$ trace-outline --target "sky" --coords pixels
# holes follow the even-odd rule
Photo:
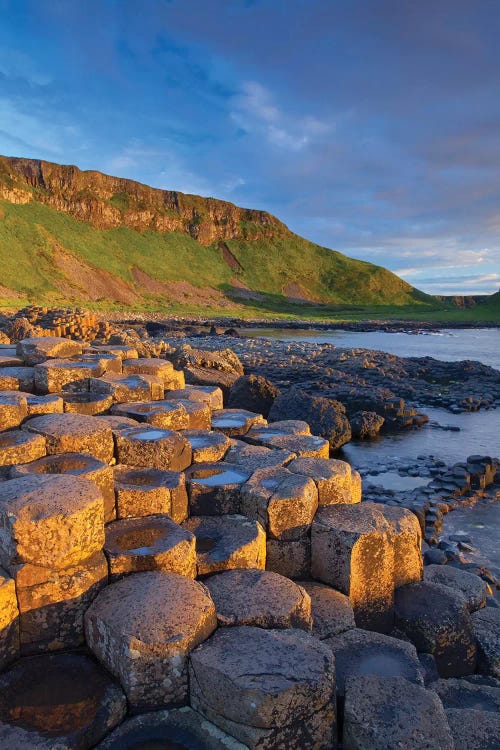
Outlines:
[[[434,294],[488,294],[500,288],[500,1],[491,0],[0,0],[0,153],[66,163],[138,180],[156,187],[216,197],[274,213],[294,231],[322,245],[386,267],[424,291]]]

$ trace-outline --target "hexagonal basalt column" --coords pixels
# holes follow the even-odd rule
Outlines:
[[[121,465],[117,465],[114,470],[117,518],[138,517],[161,513],[169,515],[175,522],[180,523],[188,517],[188,500],[184,474],[178,472],[144,468],[136,469]]]
[[[223,409],[223,394],[221,388],[214,386],[206,386],[186,385],[184,388],[167,392],[164,398],[171,399],[175,399],[199,401],[204,403],[209,406],[211,410],[219,409]]]
[[[120,463],[134,467],[148,467],[165,470],[182,471],[191,464],[191,448],[189,443],[180,433],[168,430],[140,427],[121,431],[115,435],[117,457]]]
[[[334,746],[335,716],[334,712],[335,674],[333,657],[329,649],[316,639],[300,630],[271,630],[244,626],[219,629],[212,638],[192,652],[190,660],[190,679],[191,705],[219,727],[243,742],[249,749],[282,748],[289,750],[302,750],[313,747],[319,750],[326,750]]]
[[[64,401],[60,396],[52,394],[45,395],[25,394],[28,408],[28,416],[63,413],[64,409]]]
[[[65,338],[47,336],[24,339],[18,343],[16,349],[17,355],[21,357],[26,364],[31,365],[36,365],[50,359],[78,356],[82,354],[83,348],[81,343]]]
[[[44,436],[27,432],[23,430],[11,430],[9,431],[0,433],[0,467],[12,466],[18,463],[37,459],[46,455],[46,442]]]
[[[266,569],[275,572],[292,579],[304,579],[309,578],[311,565],[311,544],[310,535],[308,534],[297,540],[285,541],[273,539],[268,539],[266,547]]]
[[[188,428],[189,418],[187,412],[183,405],[163,400],[149,402],[132,402],[117,404],[112,408],[112,413],[118,416],[122,416],[131,418],[140,422],[144,422],[154,427],[165,429],[178,430]]]
[[[104,589],[86,613],[85,624],[87,643],[96,656],[121,683],[126,693],[132,713],[188,702],[187,658],[190,651],[210,636],[216,626],[215,607],[205,587],[192,579],[173,573],[154,571],[128,576]]]
[[[76,648],[82,644],[84,639],[83,626],[83,618],[84,614],[101,589],[108,584],[108,566],[104,554],[100,551],[87,558],[64,569],[55,569],[29,564],[20,565],[14,574],[20,613],[19,622],[21,653],[31,654],[62,649]]]
[[[312,479],[292,473],[285,468],[282,467],[256,470],[241,490],[241,513],[260,522],[264,527],[269,538],[284,541],[292,541],[300,539],[308,533],[318,506],[318,495],[316,487]]]
[[[18,477],[35,474],[42,475],[69,475],[87,479],[93,482],[102,493],[104,504],[104,521],[108,522],[116,518],[113,468],[86,453],[65,453],[44,457],[16,467],[11,470],[11,477]],[[42,436],[32,435],[38,437]]]
[[[265,568],[266,551],[265,532],[260,524],[239,515],[227,515],[219,517],[215,516],[194,517],[184,522],[183,527],[192,532],[196,538],[197,566],[198,574],[203,575],[238,568]]]
[[[116,345],[109,345],[93,345],[88,351],[88,353],[95,353],[100,355],[105,354],[111,354],[122,359],[120,360],[138,358],[138,350],[131,346],[118,344]]]
[[[186,480],[188,489],[190,516],[235,514],[240,512],[240,498],[243,485],[250,477],[250,473],[229,464],[221,462],[217,463],[194,464],[186,473]]]
[[[394,550],[394,587],[397,588],[406,584],[422,580],[423,566],[421,547],[422,543],[422,535],[420,526],[417,516],[407,509],[389,506],[384,506],[383,511],[384,517],[390,524]]]
[[[184,430],[183,435],[189,440],[192,450],[192,461],[197,464],[202,463],[210,463],[222,460],[229,449],[231,443],[229,438],[219,432],[192,429],[194,430]]]
[[[156,570],[178,573],[192,578],[196,578],[196,559],[195,538],[192,534],[178,525],[166,515],[157,514],[139,518],[129,518],[113,522],[107,526],[104,550],[108,561],[111,580],[115,580],[129,573]]]
[[[70,452],[76,452],[87,453],[106,463],[110,463],[114,454],[114,447],[113,438],[110,427],[98,417],[73,414],[50,414],[31,418],[21,427],[23,429],[43,435],[46,439],[47,454],[56,454]]]
[[[394,565],[394,547],[390,526],[379,506],[372,503],[361,503],[352,505],[336,505],[325,507],[318,512],[313,522],[311,539],[312,549],[311,573],[313,577],[331,585],[349,597],[353,606],[358,626],[381,631],[391,631],[393,620]]]
[[[0,670],[3,670],[8,664],[19,656],[19,611],[14,580],[0,567]]]
[[[91,378],[97,378],[102,374],[103,370],[98,364],[86,362],[60,359],[52,359],[34,366],[34,383],[37,392],[42,394],[57,393],[62,390],[64,386],[78,382],[83,386],[84,384],[80,381],[87,381]],[[84,385],[88,388],[88,382]]]
[[[353,479],[350,466],[347,462],[331,459],[298,458],[288,463],[287,467],[291,472],[310,477],[315,483],[318,490],[318,502],[320,506],[326,506],[334,504],[350,504],[360,502],[361,498],[355,486],[353,489]]]
[[[164,388],[163,381],[158,377],[151,375],[122,375],[110,373],[98,378],[92,378],[88,381],[90,390],[112,396],[114,402],[119,403],[137,401],[159,400],[164,398]]]
[[[311,601],[311,610],[313,621],[313,634],[320,639],[328,638],[346,631],[355,628],[354,612],[348,597],[329,586],[315,582],[307,581],[300,581],[300,585],[309,594]]]
[[[123,692],[93,660],[84,654],[62,654],[37,656],[23,659],[0,677],[0,747],[15,750],[29,749],[50,750],[57,748],[91,748],[121,722],[126,713],[126,701]]]
[[[88,415],[93,416],[106,412],[111,406],[113,402],[110,396],[89,391],[78,393],[64,393],[64,412]]]
[[[0,483],[0,564],[11,574],[23,563],[55,569],[62,569],[79,563],[84,559],[101,550],[104,542],[104,515],[102,495],[94,483],[80,477],[31,475]]]
[[[251,625],[267,628],[299,628],[309,631],[312,625],[310,597],[303,588],[284,576],[272,572],[255,569],[239,569],[225,572],[211,576],[205,581],[216,607],[219,625],[226,626]]]
[[[211,430],[211,409],[208,404],[200,400],[188,400],[172,399],[167,401],[175,408],[180,408],[184,409],[188,421],[186,427],[189,429]]]
[[[20,394],[15,391],[0,391],[0,430],[8,429],[19,425],[27,415],[28,411],[26,395],[25,393]]]
[[[122,374],[123,370],[122,363],[122,359],[117,353],[105,352],[98,353],[90,351],[83,354],[81,358],[82,362],[86,362],[99,365],[103,373],[113,373]]]
[[[241,440],[231,439],[231,446],[226,456],[226,462],[232,463],[252,472],[258,469],[263,469],[273,467],[279,467],[284,465],[294,458],[294,454],[285,450],[275,449],[249,444]]]
[[[143,375],[153,375],[160,378],[165,384],[172,380],[173,364],[167,360],[156,358],[133,358],[131,359],[123,359],[122,363],[124,375],[134,374]]]
[[[221,409],[212,411],[212,428],[222,433],[229,437],[236,437],[244,435],[255,425],[264,425],[268,422],[259,414],[240,409]]]
[[[257,425],[251,428],[245,435],[245,440],[251,444],[260,445],[267,445],[270,438],[294,435],[310,436],[311,434],[309,426],[306,422],[298,420],[283,420],[285,421],[272,422],[266,425]]]
[[[245,746],[225,733],[189,707],[185,706],[178,709],[163,710],[139,715],[128,719],[114,731],[102,743],[97,746],[96,750],[138,750],[138,741],[140,747],[157,747],[166,750],[170,747],[176,750],[193,750],[197,748],[205,750],[248,750]]]

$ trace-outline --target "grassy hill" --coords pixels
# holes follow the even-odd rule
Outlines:
[[[423,317],[441,312],[446,306],[378,266],[356,260],[303,239],[266,212],[242,209],[226,202],[158,190],[131,181],[45,162],[0,157],[0,306],[21,306],[28,303],[79,304],[94,308],[226,313],[244,316],[267,314],[306,317],[337,317],[342,309],[346,318],[371,309],[374,315],[404,317],[412,312]]]

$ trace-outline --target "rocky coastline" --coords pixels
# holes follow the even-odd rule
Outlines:
[[[490,748],[500,744],[500,612],[493,573],[467,561],[467,538],[438,539],[443,515],[460,504],[499,500],[498,458],[476,454],[451,467],[436,457],[390,467],[404,477],[420,475],[429,481],[414,490],[382,492],[375,486],[376,470],[360,472],[338,457],[338,450],[356,435],[367,440],[383,431],[415,429],[426,420],[425,407],[438,403],[452,412],[495,408],[500,405],[499,372],[474,362],[442,363],[428,358],[402,359],[379,352],[241,338],[196,331],[149,329],[142,323],[118,325],[81,312],[29,312],[0,321],[0,657],[0,747],[124,750],[161,742],[180,748],[325,750]]]

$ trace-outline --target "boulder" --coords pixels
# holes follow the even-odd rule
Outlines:
[[[345,413],[345,407],[339,402],[328,398],[312,396],[297,387],[293,387],[276,398],[269,413],[269,421],[286,420],[303,420],[308,423],[313,434],[319,435],[328,440],[331,449],[335,450],[351,440],[351,428]]]
[[[82,750],[93,747],[124,719],[127,710],[125,696],[117,684],[90,658],[83,654],[40,655],[24,659],[0,676],[0,746],[6,750],[56,750],[70,748]]]
[[[266,628],[300,628],[307,631],[311,629],[311,602],[309,596],[301,586],[278,574],[257,569],[240,569],[227,571],[209,577],[205,582],[215,604],[219,625],[226,626],[250,625]]]
[[[261,414],[267,418],[270,410],[275,399],[280,395],[280,391],[272,382],[261,376],[252,374],[238,378],[230,389],[228,403],[228,407],[243,409]]]
[[[266,554],[266,538],[265,533],[261,525],[240,515],[225,515],[223,516],[210,516],[192,517],[183,523],[183,527],[194,534],[196,538],[197,566],[198,575],[205,575],[237,568],[265,568]]]
[[[335,674],[332,654],[321,642],[300,630],[270,630],[254,627],[243,626],[219,629],[208,641],[192,652],[190,662],[191,703],[193,707],[222,729],[237,738],[249,748],[284,748],[296,750],[312,747],[322,750],[333,747],[334,742],[335,720],[333,699],[335,692]]]
[[[344,710],[343,747],[347,750],[408,750],[455,750],[443,707],[436,694],[418,685],[412,684],[401,677],[384,677],[365,674],[347,677]]]
[[[196,578],[196,560],[195,539],[193,535],[174,522],[169,516],[157,514],[136,518],[127,518],[107,524],[104,551],[108,561],[111,582],[127,574],[143,571],[157,570],[176,573],[193,578]]]
[[[186,703],[188,699],[187,657],[190,651],[210,636],[217,624],[215,608],[206,588],[201,583],[175,573],[152,571],[128,576],[110,585],[100,593],[85,615],[85,632],[88,646],[111,674],[119,680],[126,694],[130,709],[134,713]]]
[[[434,654],[439,674],[443,677],[455,677],[473,673],[476,665],[476,649],[472,629],[472,624],[466,601],[462,595],[446,586],[423,581],[402,586],[395,591],[395,624],[415,645],[419,651]]]
[[[371,439],[376,438],[385,421],[384,417],[372,411],[358,411],[350,419],[352,437],[356,439]]]

